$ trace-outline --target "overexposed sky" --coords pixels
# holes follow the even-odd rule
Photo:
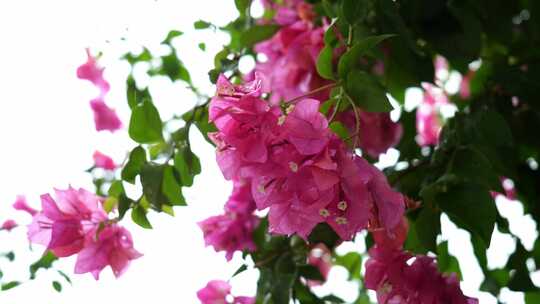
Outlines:
[[[207,79],[207,71],[212,68],[213,54],[228,42],[226,36],[209,30],[194,32],[192,23],[200,18],[222,26],[237,16],[233,0],[105,0],[83,1],[1,0],[0,5],[0,159],[0,221],[13,217],[21,224],[29,223],[29,218],[12,211],[11,206],[17,194],[26,194],[32,206],[39,207],[39,194],[51,192],[53,187],[64,188],[68,186],[92,188],[90,176],[83,171],[92,165],[92,152],[97,149],[112,156],[119,163],[134,144],[130,139],[125,128],[117,133],[96,132],[88,102],[97,93],[91,84],[77,79],[75,69],[86,60],[85,47],[104,52],[101,63],[106,66],[105,76],[112,86],[106,102],[117,110],[126,126],[129,119],[124,83],[130,67],[118,59],[126,50],[136,50],[144,45],[157,54],[162,51],[159,45],[169,30],[174,29],[187,33],[175,42],[180,55],[196,84],[210,94],[214,91]],[[63,280],[56,272],[39,273],[38,279],[8,292],[0,292],[0,302],[9,304],[41,302],[63,304],[104,302],[146,303],[153,300],[163,304],[176,303],[197,303],[195,292],[212,279],[228,279],[242,263],[239,255],[230,263],[225,263],[224,255],[215,253],[212,248],[206,248],[196,222],[209,216],[219,214],[231,190],[231,185],[223,179],[214,159],[214,149],[202,140],[200,134],[193,132],[194,151],[201,157],[203,173],[197,177],[194,187],[185,191],[189,207],[175,209],[176,217],[152,213],[149,217],[155,230],[146,230],[124,221],[132,233],[136,248],[145,255],[134,262],[124,276],[116,281],[107,267],[98,283],[89,275],[72,275],[73,286],[65,285],[61,294],[51,288],[51,280]],[[443,229],[450,237],[450,250],[462,258],[463,286],[468,295],[481,296],[481,303],[496,303],[492,297],[477,292],[482,276],[472,257],[472,248],[467,245],[468,233],[458,230],[447,220],[443,220]],[[139,77],[150,88],[163,119],[185,112],[195,103],[192,94],[180,84],[174,84],[164,77],[151,80]],[[9,234],[0,232],[0,252],[15,249],[18,255],[15,263],[0,262],[5,280],[26,280],[28,275],[27,265],[39,257],[43,249],[36,247],[30,253],[24,227]],[[498,202],[513,221],[512,230],[524,239],[525,246],[530,249],[530,236],[535,227],[531,220],[523,217],[523,212],[518,202]],[[336,290],[347,299],[353,299],[356,292],[354,284],[345,284],[345,271],[336,267],[331,273],[331,282],[320,290]],[[256,287],[256,271],[247,271],[232,280],[233,290],[237,295],[253,295]],[[494,267],[504,265],[508,249],[515,245],[512,241],[497,234],[496,248],[490,250],[489,254],[495,262]],[[66,273],[72,273],[75,258],[62,259],[57,265]],[[505,291],[509,303],[522,303],[522,296]],[[206,42],[207,53],[197,49],[198,42]],[[346,244],[348,250],[360,250],[358,245]]]

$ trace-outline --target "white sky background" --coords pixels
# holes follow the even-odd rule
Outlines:
[[[97,149],[111,156],[120,163],[133,145],[125,129],[115,133],[95,131],[92,115],[88,102],[97,94],[91,84],[76,78],[76,68],[86,60],[85,47],[105,52],[100,64],[106,66],[105,76],[112,88],[106,102],[117,109],[124,124],[128,125],[129,111],[125,98],[125,81],[129,66],[117,59],[126,51],[144,45],[156,54],[160,52],[159,43],[172,28],[186,32],[177,42],[179,55],[190,71],[195,84],[211,94],[213,90],[207,78],[207,71],[212,68],[213,54],[227,42],[227,37],[207,31],[194,32],[192,23],[200,18],[222,26],[237,16],[233,0],[158,0],[109,0],[79,1],[1,0],[0,5],[0,136],[2,143],[0,150],[0,221],[13,217],[21,224],[29,223],[29,218],[12,210],[11,206],[17,194],[26,194],[32,206],[39,207],[39,194],[51,192],[53,187],[64,188],[68,186],[92,188],[90,176],[83,171],[92,165],[92,152]],[[195,152],[201,157],[203,173],[196,178],[194,187],[185,191],[189,207],[175,209],[176,217],[151,213],[149,217],[155,230],[145,230],[129,223],[129,217],[123,222],[132,232],[136,248],[145,255],[134,262],[124,276],[116,280],[108,268],[103,271],[100,282],[94,281],[91,275],[71,275],[73,286],[65,285],[62,294],[53,290],[50,281],[63,279],[54,272],[39,273],[38,279],[7,292],[0,292],[0,302],[9,304],[41,302],[46,303],[128,303],[197,303],[195,292],[212,279],[228,279],[242,263],[238,254],[231,263],[226,263],[223,253],[217,254],[210,248],[204,248],[204,240],[195,222],[220,213],[232,187],[223,179],[214,159],[214,150],[202,140],[199,134],[193,133]],[[474,261],[466,232],[457,230],[453,224],[443,218],[443,230],[450,238],[450,250],[459,257],[465,281],[462,285],[467,294],[481,297],[481,303],[496,303],[492,297],[477,292],[482,279],[479,268]],[[27,266],[41,255],[42,247],[29,252],[24,227],[9,234],[0,233],[0,252],[15,249],[17,254],[16,263],[0,262],[6,280],[26,280],[28,273]],[[175,114],[181,114],[193,106],[194,98],[190,92],[165,78],[146,80],[164,120]],[[535,226],[531,219],[524,217],[521,206],[517,202],[499,201],[498,206],[511,220],[511,230],[522,238],[527,249],[532,247]],[[497,233],[488,255],[494,262],[490,266],[503,266],[515,243]],[[344,284],[345,272],[336,266],[331,273],[331,280],[322,290],[338,291],[345,299],[352,300],[356,293],[354,284]],[[232,280],[233,290],[236,295],[253,295],[256,287],[256,273],[247,271]],[[72,274],[75,258],[64,259],[55,265],[68,274]],[[505,290],[504,297],[508,303],[523,303],[522,296]],[[206,42],[207,52],[199,51],[198,42]],[[359,250],[358,245],[346,244],[346,249]]]

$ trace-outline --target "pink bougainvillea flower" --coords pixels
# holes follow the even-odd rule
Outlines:
[[[88,237],[83,249],[78,253],[77,260],[75,267],[75,273],[80,274],[90,272],[96,280],[99,279],[99,274],[106,266],[110,266],[116,278],[126,271],[131,261],[142,256],[138,251],[133,248],[133,243],[131,235],[126,229],[115,224],[105,226],[101,231],[94,231],[94,237]]]
[[[267,144],[273,139],[278,128],[278,118],[280,114],[279,108],[271,107],[263,100],[259,98],[260,92],[260,81],[257,79],[243,86],[236,86],[230,83],[224,76],[219,76],[217,94],[212,100],[209,109],[209,120],[216,125],[218,132],[209,134],[210,138],[215,142],[218,149],[217,160],[226,179],[241,179],[239,167],[252,163],[262,163],[266,161],[268,156]]]
[[[332,255],[330,250],[322,243],[320,243],[313,247],[310,251],[308,255],[308,264],[316,267],[324,279],[325,282],[327,278],[332,266]],[[323,282],[312,280],[308,280],[308,286],[316,286],[321,284]]]
[[[371,231],[374,240],[377,245],[381,247],[392,249],[402,249],[407,237],[408,229],[408,222],[406,217],[402,217],[402,218],[398,225],[393,228],[389,230],[385,229],[375,229]]]
[[[238,297],[235,297],[232,304],[255,304],[255,300],[257,300],[253,297],[249,297],[242,296]]]
[[[505,197],[509,200],[516,200],[517,198],[515,186],[513,181],[512,180],[505,177],[501,177],[500,180],[505,193],[503,194],[493,191],[491,193],[492,197],[495,198],[501,195]]]
[[[390,148],[398,144],[403,134],[403,129],[401,124],[392,121],[389,113],[377,113],[365,112],[361,111],[359,115],[359,130],[358,139],[360,148],[371,157],[376,158],[381,154],[386,152]],[[339,120],[347,127],[352,135],[356,130],[356,120],[353,110],[344,112],[339,116]]]
[[[213,216],[205,220],[197,223],[203,232],[206,246],[213,246],[216,251],[226,251],[226,260],[231,260],[235,252],[246,250],[251,251],[255,250],[255,245],[252,239],[252,233],[258,224],[259,220],[253,213],[255,209],[255,203],[252,198],[250,189],[248,184],[236,182],[233,192],[225,206],[225,212],[223,215]]]
[[[56,256],[61,257],[69,256],[79,252],[84,246],[86,237],[89,232],[95,230],[99,223],[106,220],[107,216],[101,207],[100,200],[102,199],[83,189],[76,190],[70,187],[66,190],[55,190],[56,200],[47,194],[41,196],[43,210],[35,215],[29,228],[28,235],[30,241],[47,246],[47,250],[52,251]]]
[[[121,120],[118,117],[115,110],[107,106],[105,102],[101,98],[97,98],[90,101],[90,105],[92,109],[94,116],[95,127],[97,131],[107,130],[113,132],[121,128],[122,124]]]
[[[0,228],[2,230],[10,231],[14,228],[17,227],[17,223],[13,220],[11,219],[7,219],[9,220],[4,221]]]
[[[19,195],[13,205],[14,210],[18,210],[26,212],[32,216],[34,216],[38,211],[28,205],[27,201],[25,196]]]
[[[203,288],[197,292],[197,296],[199,300],[200,300],[202,304],[215,304],[219,303],[223,304],[227,304],[227,296],[230,295],[231,289],[230,284],[224,281],[216,280],[212,280]]]
[[[471,96],[471,81],[475,74],[475,71],[471,70],[469,70],[467,74],[464,75],[461,81],[459,90],[459,94],[462,99],[469,99]]]
[[[455,275],[456,274],[446,275],[439,273],[436,263],[434,258],[422,255],[414,256],[406,252],[399,250],[386,248],[375,245],[369,251],[370,258],[366,263],[365,283],[367,288],[377,292],[378,303],[430,304],[435,303],[478,304],[478,300],[465,296],[462,292],[459,285],[459,281]]]
[[[443,82],[447,80],[449,73],[449,64],[446,58],[440,55],[436,55],[434,60],[435,78],[435,79]]]
[[[315,29],[310,22],[299,21],[284,27],[279,31],[269,40],[260,43],[255,46],[257,53],[264,54],[268,60],[262,62],[258,62],[254,71],[260,72],[264,77],[264,83],[263,88],[265,92],[271,93],[270,100],[272,104],[277,104],[283,100],[290,100],[330,83],[329,81],[320,77],[316,69],[316,64],[318,56],[324,45],[323,37],[325,29],[321,27]],[[330,90],[324,90],[316,94],[313,94],[311,97],[320,101],[324,101],[328,99]]]
[[[255,304],[255,298],[242,296],[236,297],[231,297],[231,285],[227,282],[219,280],[213,280],[208,282],[206,286],[197,292],[197,296],[201,303],[202,304]]]
[[[304,99],[291,106],[292,109],[286,118],[283,126],[287,133],[287,138],[295,147],[300,154],[307,155],[311,155],[319,153],[325,148],[329,141],[330,137],[327,120],[319,111],[320,102],[314,99]]]
[[[95,167],[100,168],[107,170],[115,170],[116,168],[117,167],[112,158],[98,151],[95,151],[93,155],[94,165]]]
[[[103,96],[109,91],[110,87],[109,83],[103,78],[103,71],[105,70],[97,65],[97,61],[95,57],[91,55],[89,49],[86,49],[87,57],[87,62],[77,68],[77,77],[80,79],[84,79],[89,81],[97,87],[100,91],[100,96]]]
[[[441,129],[444,122],[441,116],[441,108],[449,103],[448,98],[442,90],[433,85],[424,82],[422,85],[425,91],[423,100],[417,110],[416,115],[417,141],[419,145],[423,146],[436,145],[438,142]]]

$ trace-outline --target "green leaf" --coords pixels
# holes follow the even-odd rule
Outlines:
[[[331,46],[327,45],[322,50],[319,54],[316,65],[317,72],[318,72],[320,76],[326,79],[334,79],[333,62],[333,49]]]
[[[205,29],[211,27],[212,25],[211,23],[201,20],[199,20],[194,23],[194,28],[197,29]]]
[[[146,156],[146,151],[140,146],[136,146],[130,153],[128,161],[122,170],[121,175],[122,179],[132,184],[136,183],[135,182],[135,178],[140,172],[142,168],[147,161]]]
[[[124,194],[121,194],[119,197],[118,206],[119,218],[122,219],[129,208],[135,204],[135,202]]]
[[[115,197],[110,197],[107,197],[103,203],[103,208],[106,213],[110,213],[118,204],[118,199]]]
[[[464,183],[447,187],[436,195],[435,201],[441,209],[449,215],[452,220],[459,226],[479,236],[484,242],[486,247],[489,247],[490,242],[496,219],[497,210],[489,191],[480,185],[472,183]]]
[[[35,279],[37,271],[40,269],[48,269],[52,266],[53,262],[57,260],[58,259],[52,252],[48,251],[39,259],[39,260],[30,265],[29,269],[30,273],[30,278],[31,280]]]
[[[346,140],[350,138],[350,135],[348,130],[341,122],[335,121],[329,125],[329,127],[330,129],[343,140]]]
[[[344,54],[341,57],[338,64],[338,73],[341,78],[345,78],[347,74],[360,64],[361,57],[365,55],[371,51],[375,47],[380,43],[385,40],[395,36],[391,34],[385,34],[387,35],[371,36],[367,37],[355,43],[350,50],[349,50]]]
[[[437,252],[436,238],[441,233],[440,213],[429,207],[423,207],[420,211],[416,220],[414,224],[415,228],[418,238],[423,246],[427,249],[433,252]]]
[[[174,166],[179,174],[183,185],[188,187],[192,186],[193,182],[194,176],[201,172],[201,167],[199,158],[194,154],[188,146],[181,146],[178,150],[174,157]]]
[[[161,210],[161,205],[168,203],[167,199],[162,191],[163,178],[165,165],[160,165],[153,163],[148,163],[143,166],[141,173],[141,182],[143,189],[144,195],[152,207],[153,206],[156,210]]]
[[[198,44],[199,49],[202,51],[206,51],[206,44],[202,42]]]
[[[298,266],[298,274],[306,279],[318,281],[322,282],[326,280],[325,279],[318,268],[312,265],[306,264],[308,265],[302,265]]]
[[[277,25],[255,25],[251,27],[241,35],[240,40],[241,43],[244,47],[249,48],[261,41],[267,40],[275,34],[281,27]]]
[[[183,32],[176,30],[171,30],[167,35],[167,36],[162,42],[162,44],[166,44],[170,45],[172,40],[173,39],[182,35],[183,35]]]
[[[143,101],[152,99],[150,94],[148,88],[146,88],[143,90],[139,90],[136,85],[135,81],[132,76],[129,76],[126,83],[127,89],[127,99],[130,109],[132,109],[136,106],[143,103]],[[149,60],[152,58],[151,56]]]
[[[118,198],[121,194],[125,193],[125,190],[123,186],[122,181],[118,180],[116,180],[112,182],[108,190],[108,195],[113,197]]]
[[[62,271],[61,270],[57,270],[58,273],[70,284],[72,284],[72,282],[69,276]]]
[[[241,17],[242,16],[246,16],[247,13],[249,8],[250,8],[252,0],[235,0],[235,5]]]
[[[139,204],[137,204],[132,210],[131,217],[133,221],[134,222],[140,226],[146,229],[152,229],[152,226],[148,220],[146,214],[146,210]]]
[[[58,292],[61,292],[62,290],[62,284],[61,286],[60,282],[57,281],[53,281],[52,284],[53,288]]]
[[[336,256],[334,264],[344,267],[349,273],[349,280],[358,279],[362,277],[360,272],[362,264],[362,257],[359,253],[353,252],[349,252],[342,256]]]
[[[535,304],[540,303],[540,292],[536,291],[538,292],[529,292],[525,293],[525,303],[528,304]]]
[[[242,264],[234,273],[231,278],[232,278],[247,270],[248,268],[249,267],[245,264]]]
[[[388,112],[393,109],[387,97],[383,86],[371,75],[359,70],[355,70],[350,72],[347,76],[345,89],[355,104],[365,111],[374,112]]]
[[[133,108],[129,125],[129,136],[135,141],[139,143],[154,143],[163,140],[162,133],[162,122],[158,111],[150,100],[145,100],[141,103]]]
[[[5,283],[1,285],[1,290],[4,291],[11,289],[20,285],[21,283],[17,281],[10,281],[12,282]]]
[[[504,191],[501,186],[498,176],[494,172],[490,162],[480,151],[471,146],[467,147],[460,147],[454,152],[449,168],[448,173],[451,173],[465,180],[470,181],[484,185],[486,188],[500,192]]]
[[[329,225],[325,223],[321,223],[316,226],[312,231],[308,237],[309,243],[324,243],[329,249],[334,248],[340,239],[338,235],[335,232]]]
[[[368,1],[364,0],[343,0],[342,5],[342,13],[348,23],[353,24],[357,22],[362,20],[367,15],[368,9]]]
[[[437,265],[440,272],[449,274],[450,273],[456,273],[460,279],[462,277],[458,259],[448,253],[448,242],[444,241],[437,246]]]
[[[165,166],[163,173],[162,191],[168,199],[170,203],[179,206],[185,206],[186,204],[182,191],[179,180],[175,176],[173,167],[169,166]]]

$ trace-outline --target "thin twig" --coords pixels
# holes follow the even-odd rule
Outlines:
[[[294,98],[290,100],[286,101],[286,103],[293,103],[299,100],[312,95],[320,92],[337,86],[341,84],[338,82],[335,83],[333,83],[320,87],[309,92],[300,96]]]

